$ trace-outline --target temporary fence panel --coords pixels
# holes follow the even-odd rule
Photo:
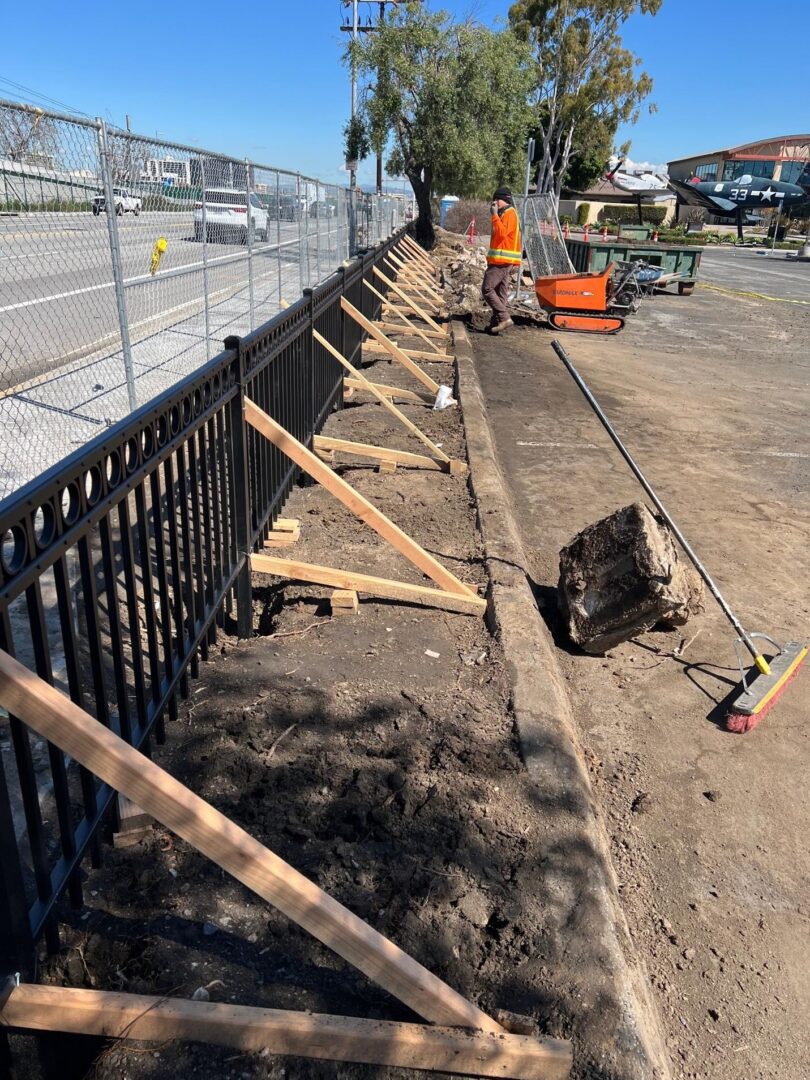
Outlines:
[[[515,204],[521,218],[524,247],[528,258],[532,278],[558,275],[575,272],[566,247],[563,231],[558,220],[556,200],[550,195],[533,195],[526,198],[519,196],[515,197]]]
[[[227,335],[246,335],[300,297],[302,290],[322,282],[353,253],[373,245],[396,229],[400,219],[377,195],[357,197],[333,184],[200,149],[109,128],[104,122],[78,119],[8,102],[0,102],[0,387],[0,501],[67,454],[193,372],[219,353]]]

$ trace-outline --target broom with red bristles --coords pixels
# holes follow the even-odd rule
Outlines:
[[[742,690],[733,701],[726,719],[727,730],[737,733],[745,733],[757,725],[771,709],[808,655],[808,644],[804,642],[788,642],[781,647],[765,633],[747,632],[725,600],[710,575],[665,508],[640,469],[621,441],[593,395],[571,362],[562,346],[555,340],[552,347],[574,380],[621,454],[671,530],[736,632],[735,648],[740,669]],[[754,677],[750,682],[745,672],[741,652],[743,648],[749,652],[754,662]],[[754,639],[768,641],[777,651],[768,661],[754,643]]]

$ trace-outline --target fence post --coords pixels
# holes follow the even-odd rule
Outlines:
[[[280,173],[276,170],[276,227],[277,249],[278,300],[278,307],[280,311],[282,307],[282,272],[281,249],[281,214],[280,191]]]
[[[246,240],[248,264],[249,310],[249,327],[250,331],[254,330],[255,318],[253,262],[253,248],[254,228],[251,199],[252,191],[250,176],[251,166],[249,160],[245,158],[245,183],[247,207],[247,235]]]
[[[234,525],[237,559],[244,560],[236,580],[236,602],[237,634],[238,638],[250,638],[252,634],[252,596],[250,562],[252,529],[251,514],[251,495],[246,422],[244,416],[246,361],[241,338],[229,335],[224,341],[225,349],[236,351],[236,364],[238,392],[229,402],[229,423],[232,470],[230,489],[230,511]]]
[[[316,284],[322,279],[321,262],[321,231],[320,208],[321,203],[320,188],[320,183],[316,180],[315,184],[316,202],[315,200],[316,220]]]
[[[0,982],[9,974],[20,971],[24,978],[31,978],[34,965],[34,946],[16,836],[15,826],[4,768],[0,763],[0,864],[3,868],[0,877]]]
[[[105,198],[105,209],[107,220],[116,300],[129,405],[131,412],[137,408],[133,363],[125,298],[123,273],[117,219],[114,202],[112,172],[106,124],[101,118],[97,118],[100,162]]]
[[[202,187],[201,206],[202,243],[204,298],[204,311],[206,342],[206,359],[211,360],[210,296],[208,262],[207,198],[206,185],[205,156],[200,154],[200,178]]]

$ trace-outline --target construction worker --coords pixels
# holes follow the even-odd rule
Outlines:
[[[490,333],[496,334],[513,325],[507,306],[510,277],[514,270],[519,270],[522,258],[522,243],[519,218],[515,208],[511,191],[508,187],[502,186],[495,191],[491,207],[491,236],[487,259],[488,266],[483,279],[482,296],[493,312],[489,328]]]

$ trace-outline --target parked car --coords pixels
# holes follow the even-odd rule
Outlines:
[[[131,195],[125,188],[113,187],[113,197],[116,216],[121,216],[127,212],[132,212],[135,216],[139,216],[142,206],[141,199]],[[106,200],[104,195],[97,195],[92,202],[92,213],[97,216],[106,209]]]
[[[231,242],[246,243],[248,238],[248,198],[246,192],[232,189],[207,189],[205,203],[206,237],[209,242],[226,243]],[[256,238],[267,241],[268,231],[268,213],[255,194],[250,194],[250,218]],[[195,240],[199,241],[203,240],[203,202],[195,202],[194,219],[194,230]]]
[[[271,220],[294,221],[300,220],[302,216],[302,200],[297,195],[289,194],[282,194],[276,199],[275,197],[271,199],[268,209],[268,213]]]
[[[331,200],[320,200],[312,204],[309,211],[310,216],[324,218],[337,216],[337,206],[335,202]]]

